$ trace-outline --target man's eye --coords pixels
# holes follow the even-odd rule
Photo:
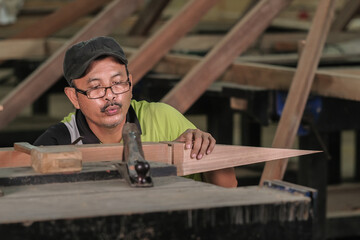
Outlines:
[[[96,89],[100,88],[100,85],[96,85],[98,86],[93,86],[88,89],[90,90]]]
[[[122,85],[126,84],[126,82],[114,82],[113,85]]]

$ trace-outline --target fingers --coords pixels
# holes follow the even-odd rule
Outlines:
[[[184,136],[185,146],[186,149],[191,149],[193,145],[193,139],[194,139],[193,135],[193,131],[194,130],[190,129],[186,131]]]
[[[216,144],[216,140],[213,138],[211,134],[202,131],[198,129],[188,129],[174,141],[185,142],[185,148],[188,149],[192,149],[190,155],[191,158],[195,158],[200,159],[205,155],[210,154],[213,150]]]
[[[216,141],[209,133],[203,132],[199,130],[195,130],[195,132],[193,132],[194,141],[193,146],[191,153],[191,158],[203,159],[201,158],[206,154],[210,154],[213,150],[215,146],[216,142]]]

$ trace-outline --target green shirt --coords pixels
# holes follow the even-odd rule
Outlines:
[[[163,103],[155,102],[138,101],[132,100],[131,104],[136,114],[140,124],[142,133],[141,138],[142,142],[151,142],[172,141],[176,139],[184,132],[188,129],[196,129],[196,127],[179,112],[175,109],[169,105]]]

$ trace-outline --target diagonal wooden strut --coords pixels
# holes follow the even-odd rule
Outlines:
[[[176,41],[182,37],[200,21],[201,17],[207,13],[219,0],[191,0],[170,20],[149,39],[144,43],[136,53],[129,58],[129,69],[133,77],[134,85],[165,55],[176,42]]]
[[[62,63],[64,55],[67,49],[73,44],[80,41],[86,40],[99,35],[107,35],[116,27],[118,23],[130,15],[137,7],[141,0],[116,0],[111,3],[95,18],[78,33],[73,37],[58,50],[37,69],[0,102],[4,107],[3,113],[0,116],[0,129],[4,127],[25,107],[33,102],[62,76]]]
[[[305,44],[304,50],[302,52],[296,72],[286,100],[285,106],[277,128],[273,142],[271,147],[288,148],[292,148],[300,122],[311,87],[327,35],[329,31],[334,13],[335,0],[321,0],[318,5],[316,13]],[[282,179],[286,170],[287,162],[287,158],[266,163],[260,182],[261,186],[265,180]]]
[[[224,37],[222,41],[215,46],[206,56],[201,63],[197,65],[182,79],[180,83],[171,90],[162,100],[162,101],[171,105],[183,113],[202,95],[211,84],[213,82],[229,67],[236,57],[247,49],[259,36],[267,27],[279,12],[291,2],[290,0],[274,0],[270,1],[266,0],[262,0],[237,23],[229,33]]]
[[[130,30],[128,34],[128,35],[133,36],[146,36],[151,28],[157,20],[161,15],[162,11],[163,11],[170,1],[171,0],[150,0],[152,1],[148,2],[146,6],[139,15],[137,20]]]

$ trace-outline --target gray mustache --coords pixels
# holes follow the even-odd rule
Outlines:
[[[116,105],[120,107],[121,109],[122,105],[121,103],[113,102],[112,103],[108,103],[104,105],[101,109],[101,112],[105,112],[106,110],[106,108],[110,107],[108,106],[112,106]]]

